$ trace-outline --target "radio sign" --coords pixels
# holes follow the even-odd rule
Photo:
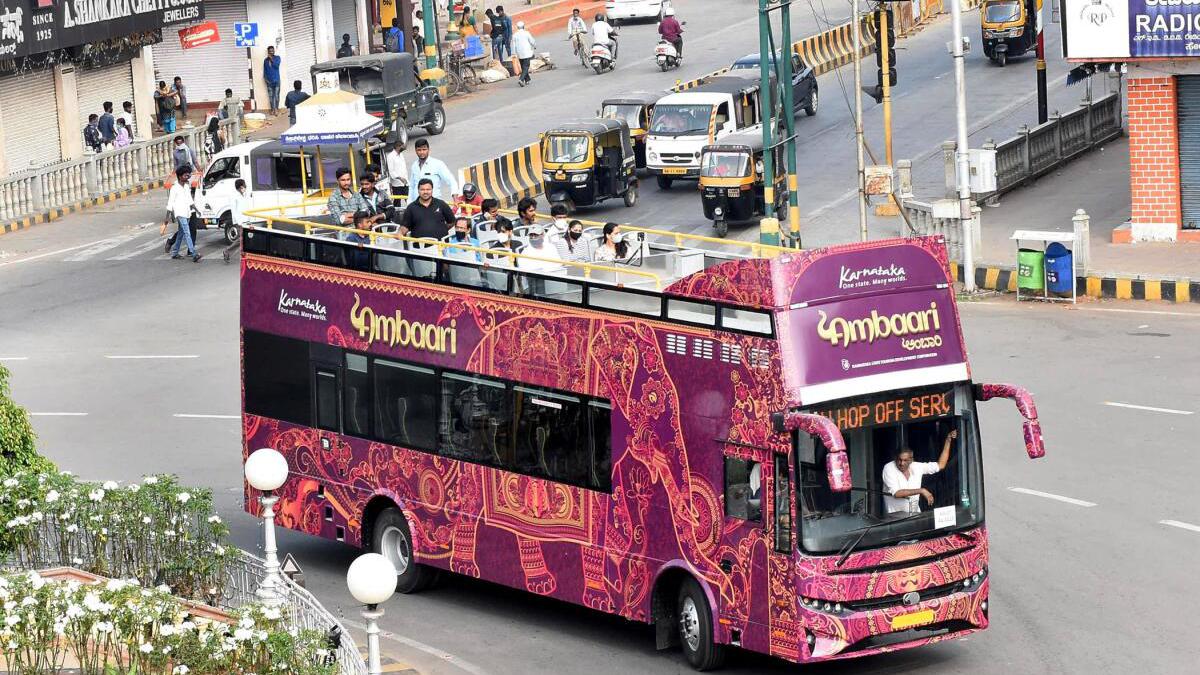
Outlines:
[[[878,398],[851,403],[826,409],[810,411],[833,420],[841,430],[851,430],[948,417],[953,414],[953,390],[928,391],[901,397]]]

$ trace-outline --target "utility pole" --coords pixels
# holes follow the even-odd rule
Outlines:
[[[956,180],[959,202],[959,223],[963,243],[964,289],[966,293],[974,293],[976,289],[971,226],[972,216],[972,205],[970,195],[968,141],[966,113],[964,46],[961,3],[957,0],[951,0],[953,32],[952,53],[954,62],[957,139],[955,152]]]
[[[790,0],[759,0],[760,86],[763,144],[764,215],[760,227],[760,243],[781,244],[779,225],[781,208],[777,208],[777,186],[786,166],[786,181],[789,227],[787,245],[799,248],[800,242],[797,168],[796,163],[794,120],[792,114],[793,89],[792,84],[792,52],[790,22]],[[776,48],[771,25],[771,11],[780,11],[782,44]],[[777,91],[771,88],[772,78],[781,85]],[[784,158],[776,156],[781,147]]]
[[[788,192],[788,215],[790,246],[797,248],[801,247],[798,195],[798,184],[796,150],[795,119],[793,112],[794,93],[793,89],[792,48],[790,17],[790,1],[781,2],[781,25],[782,39],[781,56],[782,74],[780,78],[783,85],[783,93],[780,108],[783,112],[786,137],[784,144],[787,168],[786,184]]]
[[[778,222],[774,207],[775,203],[774,178],[775,174],[773,144],[772,124],[775,108],[772,104],[772,94],[770,86],[771,52],[769,0],[758,0],[759,17],[760,91],[763,123],[762,128],[763,139],[764,193],[764,220],[775,219],[776,237],[778,230]]]
[[[866,199],[865,190],[865,167],[863,147],[861,50],[862,41],[859,7],[859,0],[853,0],[852,20],[853,28],[854,54],[855,130],[855,135],[857,159],[857,168],[859,224],[860,240],[864,242],[868,240]],[[957,5],[956,1],[951,3]]]
[[[891,88],[896,82],[895,36],[892,12],[884,2],[880,2],[875,12],[876,22],[876,50],[878,70],[878,88],[871,92],[873,97],[882,104],[885,146],[885,160],[888,167],[894,167],[893,150]],[[875,214],[879,216],[895,216],[900,214],[900,207],[894,195],[889,191],[886,202],[876,205]]]
[[[1038,123],[1043,124],[1048,121],[1047,78],[1044,45],[1044,34],[1042,22],[1042,10],[1043,0],[1036,0],[1036,63],[1037,91]]]

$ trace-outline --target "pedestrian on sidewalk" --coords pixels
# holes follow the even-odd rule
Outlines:
[[[288,93],[285,99],[285,105],[288,110],[289,120],[291,124],[296,124],[296,106],[308,99],[310,96],[302,90],[302,82],[296,79],[293,83],[293,90]]]
[[[264,60],[263,67],[263,78],[268,90],[269,111],[271,115],[277,115],[279,106],[280,74],[281,57],[276,56],[274,46],[268,46],[267,51],[267,55]]]
[[[389,185],[394,207],[401,208],[407,201],[409,191],[408,168],[403,152],[406,144],[401,140],[396,140],[393,144],[391,150],[385,154],[385,165],[388,173]]]
[[[501,56],[500,52],[501,48],[501,32],[499,19],[492,9],[489,8],[484,11],[489,25],[489,30],[488,34],[491,40],[492,59],[496,60],[501,60]]]
[[[123,115],[129,131],[129,135],[131,140],[138,137],[137,131],[136,114],[133,108],[133,103],[130,101],[124,101],[122,105],[123,107]]]
[[[424,52],[424,26],[423,11],[419,8],[414,10],[412,17],[414,49],[417,57],[421,57]]]
[[[170,134],[176,132],[176,109],[178,100],[177,94],[167,87],[166,82],[160,80],[158,84],[158,89],[155,91],[154,96],[158,109],[159,121],[160,128],[166,133]]]
[[[476,20],[472,12],[470,7],[464,4],[462,10],[461,17],[458,22],[460,36],[465,37],[477,35]]]
[[[124,117],[120,117],[116,119],[116,134],[113,143],[114,148],[119,149],[129,146],[131,142],[131,138],[128,125]]]
[[[199,163],[195,152],[186,143],[183,135],[175,137],[172,155],[174,169],[177,171],[182,168],[199,169]]]
[[[399,53],[405,51],[403,32],[400,26],[400,22],[398,18],[391,19],[391,27],[386,31],[384,39],[385,51],[393,53]]]
[[[191,234],[190,223],[194,206],[191,190],[189,186],[192,172],[191,167],[182,167],[176,170],[176,181],[169,193],[167,209],[177,225],[177,230],[173,245],[170,250],[171,259],[178,259],[182,257],[179,253],[180,243],[186,244],[188,254],[194,262],[199,262],[202,257],[197,251]]]
[[[181,115],[186,122],[188,114],[188,103],[186,95],[186,89],[180,76],[175,76],[173,82],[173,89],[177,95],[177,104]]]
[[[337,50],[336,54],[337,58],[343,58],[353,56],[355,55],[354,49],[350,42],[350,34],[343,34],[341,44]]]
[[[536,42],[531,34],[526,30],[524,21],[518,21],[516,25],[517,29],[512,39],[512,48],[521,65],[521,72],[517,82],[522,87],[531,82],[530,65],[536,49]]]
[[[356,192],[353,188],[352,176],[348,167],[338,167],[335,172],[335,176],[338,186],[329,197],[327,203],[327,208],[333,224],[342,227],[349,227],[353,222],[353,216],[357,211],[369,211],[368,205],[360,193]]]
[[[433,185],[433,196],[439,199],[452,199],[460,194],[457,182],[445,163],[430,156],[430,149],[428,139],[420,138],[415,143],[415,152],[418,159],[412,164],[409,174],[410,183],[418,183],[423,179],[429,179]]]
[[[84,146],[92,152],[97,153],[102,152],[103,148],[103,137],[98,125],[98,115],[93,113],[88,116],[88,122],[83,131]]]
[[[240,123],[243,117],[243,105],[242,100],[238,97],[234,96],[232,89],[226,87],[225,92],[225,97],[222,102],[221,107],[221,119],[236,119]]]
[[[204,132],[203,145],[205,153],[211,157],[222,151],[227,146],[227,139],[224,130],[220,128],[220,118],[214,115],[209,118],[207,126]]]
[[[113,104],[110,100],[102,103],[103,112],[98,121],[98,127],[101,133],[103,144],[107,147],[113,143],[116,137],[115,120],[113,113]]]
[[[499,39],[501,50],[497,56],[497,59],[502,61],[507,57],[512,57],[512,23],[510,18],[505,13],[503,6],[497,5],[495,17],[498,23],[500,31]],[[496,38],[493,30],[493,40],[495,45]]]

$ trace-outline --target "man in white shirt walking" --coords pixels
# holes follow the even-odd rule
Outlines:
[[[410,184],[417,185],[423,179],[429,179],[433,186],[433,197],[449,202],[460,194],[457,182],[445,163],[435,158],[430,157],[430,147],[427,139],[421,138],[415,142],[415,151],[417,158],[412,165],[409,174]]]
[[[178,259],[182,257],[179,253],[180,244],[185,242],[189,254],[194,262],[199,262],[203,256],[198,254],[192,240],[189,225],[189,221],[192,216],[193,204],[190,183],[192,169],[188,166],[183,166],[176,170],[176,181],[169,191],[167,210],[177,223],[178,233],[171,252],[171,259]]]
[[[521,74],[518,80],[519,85],[523,87],[531,81],[530,74],[530,65],[536,49],[536,43],[531,33],[526,29],[524,21],[517,21],[516,30],[512,38],[512,47],[514,55],[518,58],[521,65]]]
[[[397,140],[385,156],[385,165],[388,176],[388,183],[394,206],[398,208],[403,207],[406,203],[409,189],[408,176],[408,168],[403,153],[405,146],[404,140]]]
[[[937,462],[913,462],[913,451],[906,447],[900,450],[893,461],[884,466],[882,477],[884,485],[884,505],[888,513],[918,513],[920,509],[920,499],[924,498],[929,506],[933,506],[935,499],[933,493],[921,486],[923,476],[934,474],[944,469],[950,458],[951,447],[958,434],[956,430],[951,430],[944,439],[943,447]]]

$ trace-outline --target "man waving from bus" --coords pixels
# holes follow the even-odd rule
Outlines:
[[[920,498],[924,498],[929,506],[934,505],[934,494],[921,486],[923,476],[934,474],[944,469],[949,461],[952,443],[957,437],[957,430],[951,430],[944,439],[942,450],[937,462],[914,462],[912,449],[905,447],[901,448],[894,460],[885,465],[882,472],[882,478],[884,485],[884,504],[888,513],[916,513],[920,511]]]

